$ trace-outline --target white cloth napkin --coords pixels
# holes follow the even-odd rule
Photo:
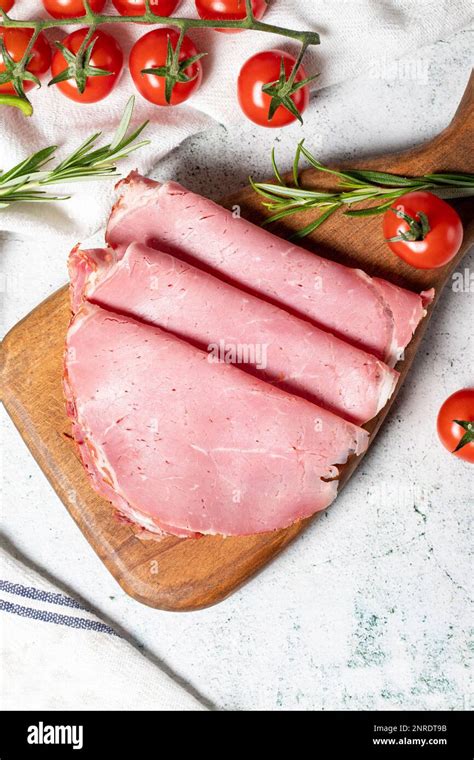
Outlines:
[[[0,709],[90,710],[107,709],[132,710],[198,711],[207,709],[190,694],[157,666],[151,663],[107,624],[102,621],[75,599],[65,594],[40,575],[28,568],[5,551],[1,549],[0,594],[0,656],[2,676]]]
[[[382,76],[399,57],[441,38],[445,39],[470,23],[472,16],[472,0],[313,0],[272,0],[265,17],[266,21],[292,28],[313,29],[321,33],[322,45],[309,52],[306,61],[307,74],[322,72],[314,87],[324,87],[368,71]],[[197,30],[189,32],[199,49],[210,53],[204,60],[205,78],[201,89],[189,103],[172,109],[154,107],[137,95],[135,122],[150,119],[147,135],[152,143],[121,164],[122,175],[136,167],[144,173],[189,135],[204,130],[217,121],[226,125],[244,119],[236,102],[236,79],[243,62],[255,52],[275,46],[296,52],[298,46],[285,38],[250,31],[234,35],[216,33],[210,30]],[[119,85],[107,99],[95,105],[82,106],[65,99],[55,88],[36,90],[31,97],[36,113],[28,120],[16,109],[0,108],[0,168],[7,168],[33,151],[51,144],[58,144],[60,155],[64,155],[93,132],[103,129],[109,136],[118,123],[127,99],[134,90],[129,73],[125,70]],[[0,230],[27,233],[49,240],[64,238],[64,245],[69,246],[97,230],[104,222],[113,198],[113,182],[89,183],[72,185],[73,199],[60,204],[10,207],[1,211]],[[108,29],[118,37],[127,55],[134,40],[150,29],[131,25],[117,26]],[[40,0],[21,0],[12,9],[12,17],[35,18],[45,14]],[[194,0],[182,0],[177,12],[183,15],[196,15]],[[300,128],[295,124],[295,138],[302,136]],[[316,95],[310,107],[318,107]],[[48,32],[48,37],[57,39],[54,32]],[[114,10],[110,2],[106,8]]]

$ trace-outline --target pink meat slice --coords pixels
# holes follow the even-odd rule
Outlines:
[[[281,529],[328,506],[337,494],[338,465],[367,450],[368,432],[305,400],[289,394],[230,365],[209,363],[208,355],[164,330],[86,303],[77,311],[68,331],[65,361],[65,379],[79,429],[88,431],[88,438],[102,473],[107,472],[111,486],[142,518],[192,533],[242,535]]]
[[[95,277],[83,283],[85,299],[115,311],[127,314],[168,330],[208,351],[217,359],[245,365],[264,379],[288,391],[302,396],[359,425],[374,417],[385,404],[392,393],[399,377],[398,373],[367,352],[360,350],[271,304],[245,292],[171,255],[136,244],[131,244],[120,261],[105,269],[102,277],[91,267]],[[105,252],[102,260],[109,261]]]
[[[147,517],[136,510],[127,502],[125,497],[114,489],[111,482],[110,474],[98,456],[98,452],[90,439],[90,432],[83,430],[77,419],[75,403],[66,372],[65,371],[63,379],[64,392],[67,400],[67,411],[72,423],[72,434],[78,449],[81,460],[93,487],[103,498],[111,502],[119,514],[128,521],[141,527],[149,533],[161,536],[172,534],[182,538],[199,537],[200,534],[193,533],[188,531],[177,529],[154,518]]]
[[[73,311],[77,311],[82,301],[83,294],[86,284],[90,285],[94,280],[98,272],[102,277],[107,270],[116,260],[116,256],[111,248],[81,249],[79,245],[76,245],[69,254],[68,265],[68,269],[71,285],[71,306]]]
[[[388,288],[359,269],[349,268],[306,251],[239,217],[211,201],[187,190],[175,182],[156,183],[133,172],[121,185],[121,195],[112,212],[105,237],[121,258],[130,243],[136,241],[175,255],[223,277],[240,287],[285,308],[300,317],[311,320],[315,325],[374,355],[393,367],[410,339],[416,326],[425,313],[424,306],[431,294],[418,294],[395,287]]]
[[[392,351],[393,355],[397,360],[403,358],[403,352],[408,345],[419,323],[426,313],[425,307],[432,302],[435,294],[434,289],[421,292],[419,297],[407,290],[396,286],[386,280],[379,278],[373,278],[374,283],[385,300],[389,305],[393,315],[395,328],[393,338]]]
[[[101,472],[95,457],[96,453],[94,448],[90,443],[77,423],[73,427],[73,434],[79,449],[81,459],[84,465],[96,491],[105,499],[109,501],[126,520],[157,536],[165,536],[171,534],[181,538],[197,537],[201,534],[192,533],[188,531],[177,529],[154,518],[148,517],[132,507],[126,500],[122,494],[117,493],[108,481],[108,476],[106,472]]]

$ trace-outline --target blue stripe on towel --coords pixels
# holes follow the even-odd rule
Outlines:
[[[72,598],[63,594],[44,591],[31,586],[27,586],[0,579],[0,591],[4,591],[24,597],[59,605],[66,606],[78,609],[85,609],[84,606]]]
[[[118,634],[109,626],[99,621],[82,618],[76,618],[68,615],[64,615],[45,610],[41,610],[12,603],[6,600],[0,599],[0,610],[1,610],[24,617],[60,625],[65,625],[74,628],[106,633],[111,635],[118,636]]]

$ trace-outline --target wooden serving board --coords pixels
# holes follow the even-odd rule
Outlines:
[[[10,331],[4,340],[2,352],[3,400],[8,412],[46,476],[95,551],[125,591],[140,602],[165,610],[193,610],[219,602],[253,575],[304,530],[307,520],[279,532],[237,538],[207,537],[183,540],[171,537],[153,541],[129,525],[119,522],[110,505],[92,490],[70,435],[70,424],[66,416],[61,386],[63,344],[70,316],[67,289],[63,288],[45,301]],[[337,214],[302,244],[328,257],[386,278],[397,284],[418,291],[434,286],[437,299],[474,238],[473,200],[466,199],[455,203],[465,225],[465,240],[457,257],[444,268],[431,271],[414,270],[391,254],[383,240],[380,217],[348,220]],[[355,166],[411,175],[418,175],[435,171],[474,171],[473,139],[474,135],[474,81],[472,77],[462,102],[450,126],[433,141],[403,153],[354,162]],[[225,206],[240,205],[243,215],[258,223],[265,217],[265,211],[251,189],[247,188],[224,202]],[[401,373],[399,388],[409,370],[432,312],[431,306],[398,368]],[[307,216],[293,216],[276,232],[285,235],[309,222]],[[373,441],[397,393],[392,400],[368,426]],[[308,169],[303,175],[305,185],[321,185],[320,176]],[[341,486],[346,482],[361,459],[342,467]]]

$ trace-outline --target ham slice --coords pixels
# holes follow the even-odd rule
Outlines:
[[[90,251],[91,261],[87,264],[88,252],[74,249],[70,258],[70,270],[73,287],[73,308],[84,298],[114,311],[127,314],[166,329],[207,351],[217,360],[243,364],[265,379],[288,391],[302,396],[359,425],[374,417],[386,403],[396,384],[399,374],[371,355],[362,351],[269,303],[244,292],[205,272],[168,254],[133,243],[119,262],[110,267],[110,254]],[[85,268],[90,274],[88,278],[81,276]],[[103,262],[102,276],[99,262]]]
[[[71,285],[71,307],[74,312],[78,309],[82,301],[84,292],[86,285],[90,286],[97,275],[103,276],[109,266],[115,263],[116,258],[113,251],[107,248],[103,248],[82,250],[79,245],[76,245],[69,254],[68,263],[68,269]]]
[[[122,195],[113,210],[107,229],[106,239],[121,259],[129,244],[136,241],[175,255],[221,276],[241,288],[283,307],[300,317],[362,349],[393,366],[402,355],[417,325],[426,313],[424,307],[432,300],[433,291],[416,294],[370,277],[361,270],[346,267],[318,256],[275,236],[266,230],[252,224],[209,200],[187,190],[175,182],[157,183],[133,173],[122,184]]]
[[[152,519],[132,508],[121,494],[116,491],[111,484],[109,473],[106,469],[101,469],[101,465],[97,458],[96,449],[76,420],[73,424],[73,435],[78,447],[82,462],[91,480],[94,489],[105,499],[110,502],[116,509],[120,518],[142,528],[152,534],[162,536],[172,534],[182,538],[199,537],[199,534],[177,529],[156,519]]]
[[[338,465],[367,450],[368,432],[305,400],[289,394],[230,365],[211,363],[207,354],[166,331],[87,303],[78,310],[68,330],[65,360],[65,385],[69,412],[75,423],[75,434],[85,445],[95,487],[104,495],[106,486],[111,488],[110,499],[123,500],[121,511],[146,525],[183,534],[192,533],[240,535],[281,529],[328,506],[337,494]]]

